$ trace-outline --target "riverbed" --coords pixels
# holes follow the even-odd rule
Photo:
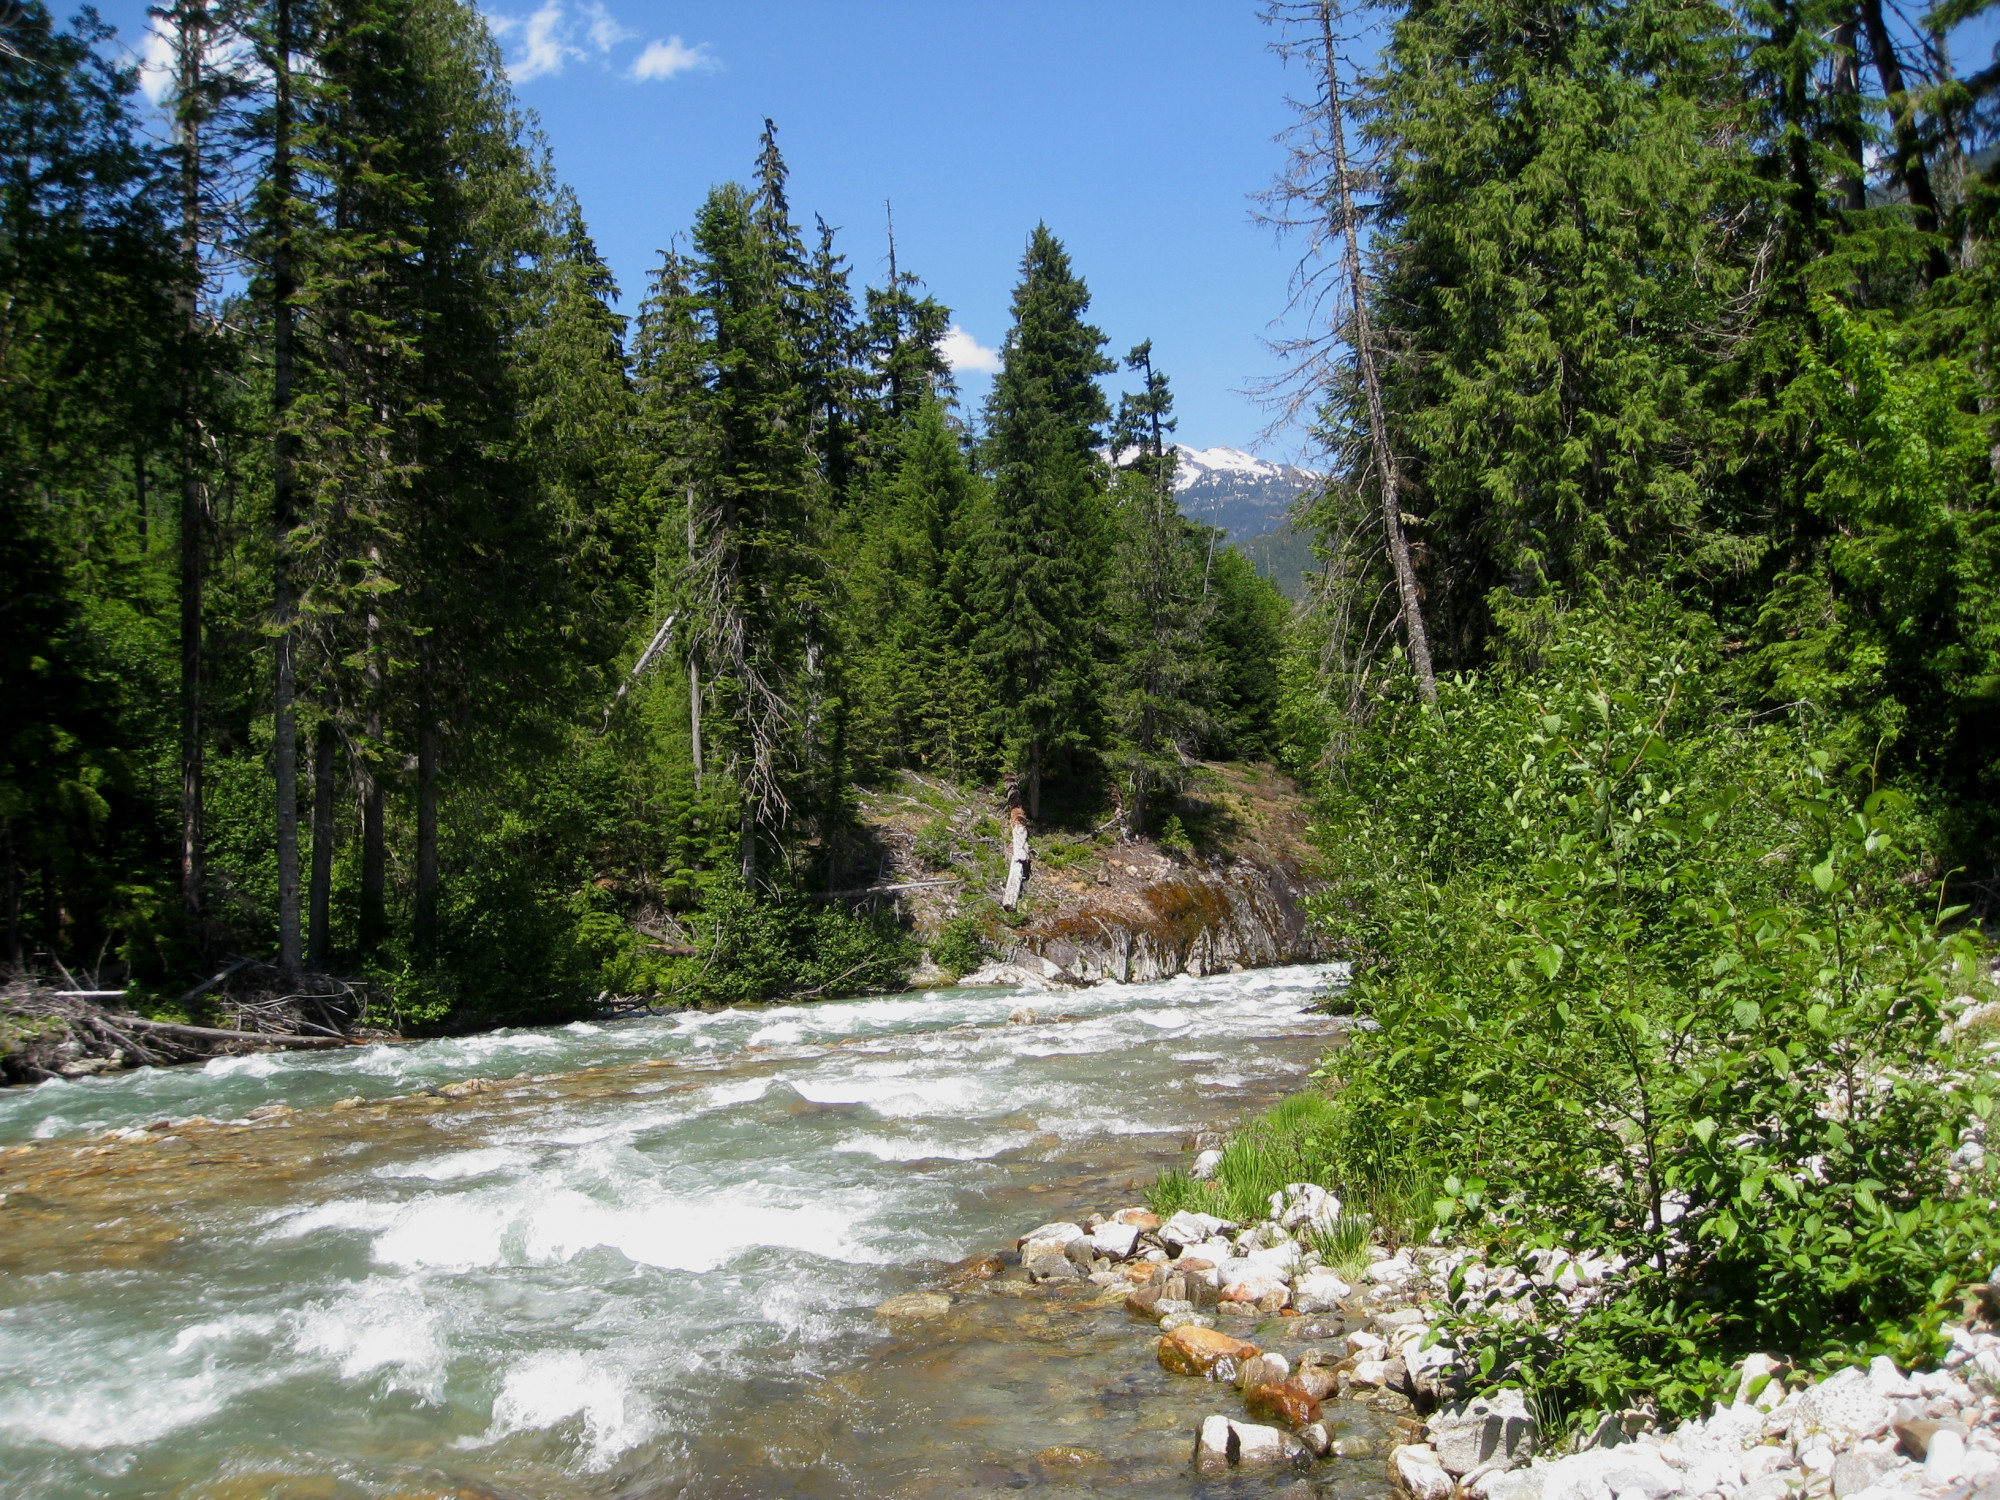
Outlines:
[[[6,1091],[0,1112],[0,1496],[364,1500],[388,1497],[937,1496],[1014,1493],[1196,1495],[1269,1492],[1275,1477],[1197,1481],[1187,1461],[1198,1416],[1230,1405],[1212,1385],[1165,1376],[1115,1294],[1093,1287],[1010,1296],[947,1269],[1044,1221],[1135,1204],[1160,1166],[1182,1163],[1190,1130],[1226,1124],[1297,1086],[1344,1023],[1306,1008],[1337,974],[1305,966],[1052,994],[965,990],[666,1016],[328,1053],[266,1054]],[[883,1298],[937,1285],[957,1288],[949,1315],[907,1323],[874,1315]],[[1380,1463],[1321,1466],[1335,1493],[1380,1493]]]

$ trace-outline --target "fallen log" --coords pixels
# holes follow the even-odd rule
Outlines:
[[[854,898],[905,891],[922,888],[959,885],[963,883],[959,878],[939,878],[877,885],[838,891],[812,894],[810,899],[824,901]]]
[[[308,1036],[293,1034],[252,1032],[155,1021],[135,1016],[106,1014],[106,1019],[122,1027],[214,1040],[239,1041],[291,1047],[318,1048],[345,1047],[352,1044],[348,1038],[333,1036]]]

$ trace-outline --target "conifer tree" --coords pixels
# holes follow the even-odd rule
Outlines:
[[[1013,321],[988,406],[984,459],[993,483],[970,590],[974,621],[973,654],[986,683],[990,727],[1007,764],[1022,775],[1029,817],[1039,818],[1044,775],[1059,759],[1089,749],[1097,739],[1098,697],[1094,653],[1106,529],[1099,447],[1108,411],[1095,377],[1116,367],[1101,352],[1105,336],[1083,320],[1090,298],[1062,246],[1043,224],[1030,237],[1012,303]]]
[[[1113,653],[1108,670],[1111,711],[1130,794],[1125,806],[1127,835],[1142,838],[1148,830],[1152,791],[1178,788],[1185,757],[1193,753],[1207,727],[1208,661],[1203,652],[1203,630],[1215,602],[1206,578],[1204,548],[1175,501],[1173,479],[1176,455],[1165,440],[1175,427],[1168,378],[1152,366],[1150,340],[1132,349],[1125,364],[1142,376],[1141,391],[1123,398],[1112,434],[1112,451],[1122,470],[1117,487],[1117,545],[1108,593]]]

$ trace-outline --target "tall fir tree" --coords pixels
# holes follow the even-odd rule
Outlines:
[[[1090,295],[1055,235],[1039,224],[1030,237],[1012,301],[1013,320],[987,408],[983,458],[993,480],[970,589],[974,623],[972,652],[985,681],[990,729],[1008,766],[1021,776],[1028,815],[1039,819],[1045,775],[1093,749],[1099,739],[1100,703],[1094,652],[1108,530],[1099,447],[1109,410],[1095,377],[1116,368],[1101,352],[1105,335],[1084,321]]]

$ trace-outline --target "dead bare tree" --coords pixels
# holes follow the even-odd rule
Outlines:
[[[1337,0],[1274,0],[1262,14],[1281,33],[1273,48],[1288,61],[1301,59],[1315,72],[1317,88],[1309,98],[1293,101],[1301,119],[1288,134],[1291,150],[1286,169],[1263,200],[1262,220],[1285,232],[1304,233],[1306,246],[1293,276],[1288,312],[1303,320],[1302,331],[1271,343],[1290,368],[1259,391],[1279,412],[1274,427],[1297,423],[1324,403],[1329,392],[1357,376],[1363,397],[1362,448],[1355,466],[1372,480],[1380,503],[1383,544],[1393,571],[1406,653],[1424,700],[1436,701],[1435,674],[1402,507],[1403,478],[1387,425],[1380,375],[1384,351],[1371,319],[1368,275],[1360,241],[1361,206],[1356,193],[1374,174],[1350,153],[1347,126],[1353,103],[1343,92],[1340,25],[1348,18]]]

